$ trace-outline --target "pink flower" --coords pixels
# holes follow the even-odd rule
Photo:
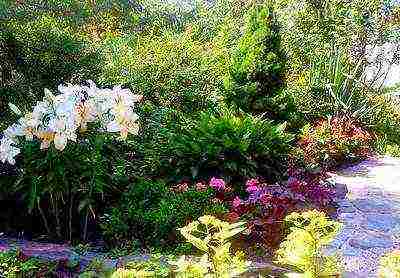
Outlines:
[[[225,189],[225,184],[224,180],[213,177],[210,182],[210,185],[213,189],[222,191],[223,190]]]
[[[247,186],[246,191],[249,193],[254,193],[260,190],[260,187],[256,186],[257,185],[253,185],[248,187]]]
[[[196,183],[195,187],[197,191],[205,191],[207,189],[207,185],[201,182],[197,182],[199,183]]]
[[[233,201],[232,203],[233,207],[233,208],[237,208],[242,204],[242,200],[237,196],[236,196]]]
[[[256,178],[251,179],[247,180],[246,185],[246,187],[258,186],[259,184],[259,180]]]
[[[182,183],[180,184],[179,184],[173,187],[173,191],[179,193],[186,192],[188,189],[189,188],[187,183]]]

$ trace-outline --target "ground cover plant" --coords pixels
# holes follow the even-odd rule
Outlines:
[[[318,272],[338,274],[340,266],[320,253],[320,248],[329,242],[336,233],[339,225],[325,215],[333,215],[338,197],[334,186],[328,182],[328,172],[379,153],[399,154],[400,104],[395,96],[397,87],[384,88],[389,66],[398,63],[399,5],[388,1],[251,0],[179,1],[121,0],[49,1],[45,3],[28,0],[0,2],[0,205],[5,207],[0,212],[2,232],[69,242],[84,247],[100,242],[114,256],[156,252],[201,255],[199,260],[184,257],[172,263],[177,276],[201,277],[218,273],[223,277],[248,271],[246,261],[258,255],[290,265],[307,277],[318,277]],[[153,259],[146,264],[131,264],[117,270],[112,277],[125,277],[160,272],[162,277],[171,270]],[[101,263],[94,262],[85,274],[103,271]],[[306,251],[296,262],[288,254],[302,248]],[[382,268],[389,267],[395,259],[382,259]],[[320,243],[311,242],[316,235],[321,237]],[[384,53],[389,45],[391,54]]]

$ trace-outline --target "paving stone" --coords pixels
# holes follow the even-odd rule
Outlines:
[[[359,226],[363,223],[364,223],[365,219],[364,215],[360,213],[341,213],[337,216],[337,220],[345,224],[346,227],[351,227],[355,228]]]
[[[393,241],[391,238],[380,236],[382,235],[373,235],[367,234],[365,235],[360,235],[360,237],[352,238],[349,242],[352,247],[363,249],[378,248],[391,248],[393,245]]]
[[[338,210],[338,214],[345,213],[352,213],[356,212],[357,209],[356,208],[349,200],[340,200],[342,201],[338,201],[337,203],[339,207]]]
[[[341,254],[342,256],[351,257],[357,257],[361,256],[363,250],[350,245],[350,242],[346,242],[341,248]]]
[[[329,245],[330,246],[334,248],[339,249],[350,239],[355,232],[355,230],[354,229],[350,227],[351,228],[343,228],[336,237]]]
[[[391,204],[388,202],[384,200],[380,199],[358,199],[353,201],[353,203],[357,208],[363,212],[370,212],[381,213],[390,212],[393,208]]]
[[[383,232],[388,232],[395,229],[398,224],[400,224],[400,219],[390,214],[385,214],[369,213],[364,215],[366,219],[362,226],[367,229],[372,230]]]

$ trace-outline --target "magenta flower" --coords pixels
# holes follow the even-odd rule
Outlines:
[[[221,191],[225,189],[225,184],[224,180],[213,177],[210,182],[210,185],[213,189]]]
[[[242,204],[242,200],[237,196],[236,196],[233,201],[232,203],[233,207],[233,208],[237,208]]]
[[[251,179],[247,180],[246,185],[246,187],[258,186],[259,184],[259,180],[256,178]]]
[[[248,187],[247,186],[246,191],[251,194],[254,193],[258,192],[260,189],[260,187],[253,185]]]

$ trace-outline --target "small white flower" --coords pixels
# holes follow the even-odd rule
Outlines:
[[[15,157],[20,153],[20,149],[12,145],[15,143],[9,138],[5,136],[0,140],[0,161],[4,163],[7,161],[9,163],[13,165],[15,164]]]

